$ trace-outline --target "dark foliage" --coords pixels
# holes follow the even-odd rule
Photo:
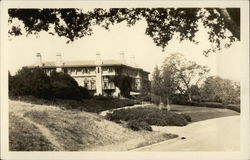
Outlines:
[[[149,124],[149,125],[168,126],[182,126],[187,125],[188,122],[191,121],[191,117],[187,115],[183,114],[179,114],[171,112],[169,112],[165,110],[161,110],[154,108],[146,108],[138,107],[140,108],[126,109],[116,110],[112,113],[108,113],[106,116],[106,119],[113,121],[123,120],[124,121],[129,121],[134,120],[140,122],[145,122]]]
[[[183,104],[186,104],[188,101],[188,95],[179,94],[175,94],[171,96],[171,102],[174,104],[181,104],[179,105]]]
[[[152,95],[151,95],[151,102],[157,105],[157,107],[160,103],[160,99],[161,101],[160,96]]]
[[[92,11],[84,12],[80,9],[71,8],[65,9],[60,8],[56,9],[19,9],[13,8],[8,10],[10,24],[15,17],[24,23],[24,28],[27,34],[36,34],[43,30],[48,31],[50,26],[55,30],[49,34],[67,37],[69,42],[82,37],[93,34],[92,30],[94,25],[99,25],[107,29],[112,25],[123,22],[126,22],[128,26],[133,26],[138,21],[142,19],[146,21],[147,25],[145,33],[153,39],[154,43],[164,49],[176,33],[178,35],[180,41],[187,40],[197,44],[196,35],[199,29],[199,22],[202,22],[204,27],[208,28],[209,41],[213,44],[210,49],[203,52],[207,54],[223,47],[222,41],[226,40],[225,47],[229,47],[233,41],[237,39],[240,40],[240,8],[112,8],[106,9],[100,8],[96,8]],[[9,34],[14,36],[21,35],[22,33],[19,26],[14,26],[9,30]],[[225,34],[226,30],[229,30],[233,36]]]
[[[229,109],[240,113],[240,105],[230,104],[226,104],[215,102],[197,102],[193,101],[189,102],[188,101],[179,105],[187,105],[192,106],[203,107],[216,108]]]
[[[151,96],[150,94],[151,90],[151,86],[150,88],[151,84],[150,81],[145,79],[142,79],[141,84],[140,94],[138,98],[139,99],[142,101],[151,101]]]
[[[241,109],[239,105],[235,105],[229,104],[227,107],[227,109],[229,109],[240,113],[241,111]]]
[[[18,71],[16,75],[12,76],[9,73],[9,95],[12,97],[25,96],[29,95],[34,96],[38,98],[49,99],[53,99],[57,98],[62,99],[74,99],[79,100],[83,98],[89,98],[90,96],[88,90],[82,87],[78,86],[77,82],[69,75],[65,73],[59,72],[52,72],[50,76],[46,75],[42,69],[38,67],[34,68],[30,68],[24,67],[22,69]]]
[[[152,131],[152,128],[148,123],[144,122],[139,122],[135,120],[130,120],[132,121],[128,121],[127,126],[129,128],[135,131],[143,130]]]
[[[37,67],[37,68],[32,69],[25,67],[24,67],[20,70],[19,70],[15,76],[9,76],[9,92],[10,96],[16,96],[33,95],[39,98],[43,98],[48,99],[51,97],[51,86],[50,79],[43,71],[43,70]]]
[[[53,71],[50,75],[51,82],[52,88],[53,98],[68,99],[74,99],[79,100],[83,98],[89,98],[89,94],[87,90],[88,89],[82,88],[84,87],[79,87],[77,82],[76,82],[74,78],[67,74],[66,73]]]
[[[115,86],[119,88],[122,96],[128,98],[130,98],[130,92],[132,89],[132,78],[130,76],[124,75],[116,75],[112,77],[110,77],[110,81],[113,82],[114,82]]]

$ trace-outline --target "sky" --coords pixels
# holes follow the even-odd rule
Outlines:
[[[157,47],[151,38],[145,34],[146,22],[142,20],[138,22],[132,27],[127,27],[125,23],[117,24],[111,27],[109,31],[98,26],[94,26],[93,35],[84,37],[66,45],[67,38],[50,35],[46,32],[40,32],[37,36],[33,35],[12,37],[8,40],[7,47],[9,59],[9,63],[8,63],[11,74],[15,74],[15,72],[23,66],[34,64],[36,61],[35,53],[41,53],[43,61],[56,61],[56,53],[62,53],[62,61],[81,60],[94,60],[97,52],[101,54],[102,59],[118,59],[119,54],[122,50],[125,54],[125,58],[128,59],[133,55],[135,59],[136,64],[145,70],[151,73],[156,65],[161,66],[164,59],[172,53],[180,52],[189,60],[195,61],[198,64],[208,66],[211,70],[209,75],[213,76],[217,75],[218,76],[236,81],[240,81],[242,77],[243,62],[245,54],[240,42],[236,42],[229,48],[223,49],[219,52],[215,53],[211,53],[207,58],[201,53],[204,49],[208,48],[210,44],[206,37],[207,35],[202,28],[196,38],[201,42],[197,45],[187,41],[181,43],[175,39],[171,40],[163,52],[161,47]]]

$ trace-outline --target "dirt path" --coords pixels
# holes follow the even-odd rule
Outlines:
[[[48,141],[55,146],[55,150],[61,151],[64,150],[62,146],[60,144],[56,139],[56,137],[51,134],[50,130],[43,126],[33,121],[26,117],[23,117],[27,122],[37,127],[43,136],[45,136]]]
[[[229,117],[219,118],[192,123],[186,126],[182,127],[163,127],[153,126],[153,130],[158,131],[177,134],[179,137],[175,139],[148,146],[139,148],[132,151],[240,151],[240,116],[231,116]]]
[[[32,110],[35,108],[37,109],[38,107],[42,109],[46,109],[44,110],[48,109],[44,107],[43,108],[36,105],[36,107],[32,108],[34,107],[29,107],[29,109],[26,105],[24,110],[24,108],[22,108],[22,105],[19,105],[19,107],[14,107],[14,105],[10,106],[10,112],[11,112],[17,116],[18,116],[24,119],[24,120],[38,128],[41,133],[49,142],[55,146],[55,150],[61,151],[59,150],[64,150],[62,146],[60,144],[56,139],[56,137],[51,134],[50,130],[43,126],[33,121],[27,117],[24,116],[24,113],[28,111],[27,110],[31,111]],[[14,103],[21,103],[21,104],[24,102],[11,102]]]

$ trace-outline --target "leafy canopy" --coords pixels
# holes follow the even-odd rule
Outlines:
[[[109,29],[111,24],[112,25],[123,22],[126,22],[128,26],[133,26],[138,21],[144,19],[147,24],[145,34],[151,37],[156,45],[161,47],[164,50],[172,38],[176,35],[180,41],[187,40],[197,44],[196,35],[199,30],[199,24],[202,24],[206,29],[207,27],[208,39],[212,45],[208,50],[204,50],[204,54],[207,55],[211,52],[219,50],[223,47],[228,47],[236,40],[240,40],[240,8],[181,8],[112,8],[108,9],[100,8],[96,8],[91,11],[84,11],[80,9],[71,8],[67,9],[57,8],[59,9],[17,9],[13,8],[8,10],[9,16],[9,23],[12,24],[14,17],[23,22],[26,35],[32,34],[36,34],[41,31],[45,31],[53,35],[63,36],[69,39],[67,43],[71,42],[82,37],[93,34],[93,26],[98,25],[104,27],[105,29]],[[9,31],[9,36],[17,36],[23,34],[22,28],[18,25],[13,24]],[[227,30],[231,32],[231,34],[227,34]]]

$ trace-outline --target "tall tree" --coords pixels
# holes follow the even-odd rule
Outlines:
[[[198,85],[201,80],[204,79],[209,71],[209,69],[208,67],[199,65],[192,61],[187,60],[182,53],[174,53],[165,59],[164,63],[165,67],[167,67],[172,66],[168,69],[171,69],[175,79],[176,83],[178,83],[177,88],[178,89],[180,93],[184,94],[185,93],[188,95],[189,101],[192,101],[192,97],[191,86],[194,85]]]
[[[174,93],[175,95],[178,85],[178,78],[177,80],[174,68],[175,67],[173,63],[165,63],[163,66],[163,70],[162,83],[162,87],[161,85],[162,90],[163,102],[169,109],[170,105],[169,107],[171,101],[170,98]]]
[[[156,65],[152,74],[152,78],[151,89],[152,93],[158,96],[161,96],[162,92],[162,79],[161,72],[157,65]]]
[[[13,22],[15,18],[23,22],[25,31],[18,25],[11,25],[9,32],[9,35],[17,36],[25,33],[27,34],[36,34],[41,31],[46,31],[53,35],[63,36],[68,38],[69,42],[82,37],[93,34],[93,25],[99,25],[107,29],[112,25],[126,21],[128,26],[133,26],[138,21],[144,19],[147,24],[145,34],[150,36],[158,47],[159,46],[165,48],[174,35],[178,35],[179,41],[188,40],[195,43],[199,43],[196,39],[196,34],[199,30],[199,24],[202,24],[207,29],[208,39],[212,44],[210,48],[204,51],[205,56],[212,52],[219,50],[223,47],[228,47],[236,40],[240,40],[240,8],[112,8],[108,9],[100,8],[96,8],[91,11],[84,11],[80,9],[71,8],[67,9],[19,9],[13,8],[8,10],[9,16],[9,23]],[[232,34],[226,34],[227,30]]]
[[[141,81],[140,96],[140,98],[144,101],[150,101],[150,89],[151,91],[150,85],[150,81],[146,79],[143,79],[142,77]]]

